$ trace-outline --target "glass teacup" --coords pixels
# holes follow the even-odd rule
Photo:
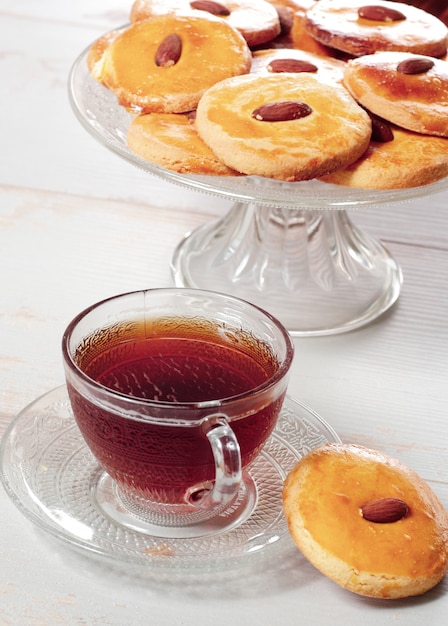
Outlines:
[[[245,470],[259,454],[274,429],[285,396],[294,349],[290,336],[281,323],[264,310],[237,298],[209,291],[170,288],[148,290],[122,294],[94,304],[75,317],[64,332],[62,348],[67,387],[75,419],[88,447],[104,470],[102,504],[110,515],[127,524],[173,527],[195,526],[219,514],[239,498],[243,498]]]

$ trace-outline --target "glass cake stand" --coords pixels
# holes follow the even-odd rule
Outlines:
[[[214,220],[186,235],[174,252],[172,259],[172,273],[176,286],[216,290],[241,297],[262,307],[278,317],[294,336],[313,336],[335,334],[361,327],[379,317],[395,303],[400,293],[402,278],[400,266],[381,242],[355,226],[349,217],[348,210],[383,204],[393,204],[439,192],[448,187],[448,178],[430,185],[400,190],[373,190],[355,189],[313,181],[294,183],[286,183],[256,176],[227,177],[178,174],[146,161],[130,151],[125,138],[133,115],[117,104],[116,96],[89,75],[85,50],[73,65],[69,79],[69,95],[71,104],[82,125],[103,145],[143,170],[173,183],[230,199],[234,204],[225,216]]]

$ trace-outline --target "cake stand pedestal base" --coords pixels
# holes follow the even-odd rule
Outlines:
[[[376,319],[392,306],[398,298],[402,282],[402,272],[396,261],[379,241],[354,227],[345,210],[315,210],[269,207],[256,204],[236,203],[223,218],[208,223],[187,235],[176,248],[172,260],[172,273],[176,286],[206,289],[224,292],[247,300],[274,314],[294,336],[315,336],[341,333],[363,326]]]

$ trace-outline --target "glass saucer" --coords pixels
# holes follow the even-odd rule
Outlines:
[[[218,522],[216,532],[198,536],[165,537],[163,528],[147,528],[137,514],[133,522],[110,513],[110,504],[104,503],[104,494],[114,491],[109,478],[102,470],[86,446],[74,420],[65,386],[61,386],[34,401],[18,414],[5,433],[0,446],[0,477],[7,493],[22,514],[42,529],[86,553],[107,558],[117,563],[158,571],[195,573],[232,568],[243,562],[278,554],[291,549],[292,544],[282,510],[282,491],[284,479],[300,458],[318,445],[340,440],[332,428],[314,412],[297,401],[287,397],[275,430],[262,453],[249,469],[253,507],[250,514],[227,526]]]

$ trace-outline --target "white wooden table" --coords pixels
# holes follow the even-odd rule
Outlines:
[[[229,201],[171,185],[138,170],[100,146],[83,130],[70,109],[66,89],[67,74],[78,53],[103,32],[127,21],[128,2],[117,0],[18,0],[13,3],[0,0],[0,108],[1,114],[0,209],[0,435],[24,405],[64,382],[60,353],[61,334],[69,320],[86,305],[121,291],[171,285],[169,265],[173,250],[185,233],[229,209]],[[353,221],[381,239],[401,264],[405,281],[397,306],[376,323],[354,332],[330,337],[296,339],[297,350],[289,392],[326,419],[344,440],[377,448],[401,459],[421,474],[448,507],[448,294],[448,192],[393,207],[368,208],[351,215]],[[221,592],[213,585],[193,592],[178,585],[153,586],[94,564],[39,530],[18,511],[0,487],[0,625],[141,625],[200,626],[297,624],[440,625],[448,623],[448,580],[421,598],[391,602],[368,600],[340,589],[302,559],[279,576],[267,570],[255,579],[232,580]]]

